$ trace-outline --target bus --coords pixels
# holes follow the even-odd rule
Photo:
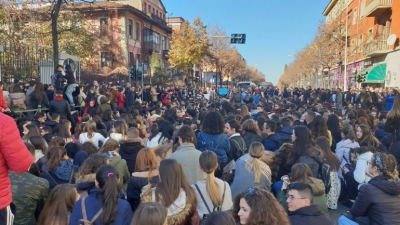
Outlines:
[[[252,87],[256,87],[257,85],[254,83],[249,81],[245,81],[243,82],[238,82],[236,85],[237,88],[242,89],[248,89]]]
[[[267,89],[272,86],[273,86],[272,82],[261,82],[260,85],[260,87]]]

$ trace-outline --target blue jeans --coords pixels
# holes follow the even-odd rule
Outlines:
[[[338,225],[358,225],[358,223],[357,223],[342,215],[343,216],[340,216],[338,221]]]
[[[69,84],[67,87],[66,91],[66,95],[68,99],[71,104],[74,104],[74,102],[73,98],[72,93],[77,85],[78,84]]]

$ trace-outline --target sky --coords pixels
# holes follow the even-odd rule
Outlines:
[[[293,59],[293,55],[313,40],[320,20],[326,20],[322,13],[330,1],[328,0],[216,0],[162,0],[167,12],[166,17],[181,17],[193,23],[194,18],[200,17],[204,24],[211,25],[218,23],[221,28],[225,29],[228,36],[231,34],[246,34],[246,43],[243,45],[236,44],[235,46],[241,54],[246,60],[248,65],[257,68],[261,73],[265,74],[265,79],[276,85],[280,77],[284,70],[285,64],[289,64]]]

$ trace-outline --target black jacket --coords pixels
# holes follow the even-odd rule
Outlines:
[[[132,107],[134,105],[136,98],[137,95],[136,92],[132,92],[131,90],[127,90],[125,93],[125,97],[126,97],[125,103],[126,107]]]
[[[133,173],[135,169],[136,159],[138,152],[146,146],[144,146],[141,144],[140,139],[137,140],[132,140],[122,141],[121,140],[119,153],[122,159],[126,159],[125,160],[127,164],[129,173],[131,174]]]
[[[378,225],[397,224],[399,223],[400,207],[400,181],[388,181],[384,176],[379,176],[371,179],[368,184],[364,184],[359,188],[359,192],[355,202],[350,210],[351,216],[368,216],[370,219],[370,225]]]
[[[45,92],[42,92],[41,95],[42,95],[41,100],[37,99],[33,94],[33,92],[30,96],[30,98],[28,106],[29,109],[37,109],[39,104],[40,106],[41,104],[41,108],[45,108],[49,106],[49,103],[48,98]]]
[[[242,136],[246,144],[247,149],[249,149],[250,145],[254,142],[258,142],[262,143],[262,138],[258,135],[255,133],[249,132],[245,132]]]
[[[57,113],[60,114],[60,118],[62,119],[66,119],[69,118],[71,111],[69,103],[65,100],[64,99],[60,101],[55,100],[51,101],[49,107],[49,112],[51,116],[53,113]]]
[[[400,118],[387,118],[387,120],[384,126],[384,129],[385,131],[393,134],[394,133],[397,131],[397,133],[399,133],[400,131]],[[396,135],[400,136],[400,134],[399,134]]]
[[[127,200],[130,204],[133,212],[134,212],[140,203],[141,199],[140,195],[143,187],[149,184],[149,183],[153,185],[159,183],[159,176],[154,176],[149,179],[151,180],[148,180],[147,176],[147,172],[134,172],[128,182],[127,193]]]
[[[328,215],[323,213],[316,205],[310,205],[312,206],[308,206],[297,209],[299,210],[294,211],[289,214],[289,218],[291,225],[331,225],[333,224]]]
[[[233,134],[230,138],[229,136],[230,148],[230,153],[229,160],[233,159],[233,160],[237,161],[237,159],[248,152],[245,141],[244,140],[241,136],[237,134]]]

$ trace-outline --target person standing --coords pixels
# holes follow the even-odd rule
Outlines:
[[[74,72],[69,64],[65,66],[65,71],[66,75],[65,78],[67,81],[67,83],[68,85],[65,93],[69,101],[71,106],[75,106],[74,100],[72,94],[72,93],[75,89],[76,85],[77,86],[75,77],[74,76]]]
[[[11,112],[11,111],[8,106],[3,96],[3,92],[2,92],[4,85],[2,81],[0,81],[0,112],[5,113]]]
[[[0,112],[0,224],[9,225],[13,224],[13,214],[15,214],[15,207],[12,203],[11,183],[8,175],[8,171],[13,171],[17,173],[23,173],[29,170],[29,168],[33,162],[33,158],[31,154],[27,149],[25,145],[22,141],[19,135],[19,131],[12,117],[7,116]]]

